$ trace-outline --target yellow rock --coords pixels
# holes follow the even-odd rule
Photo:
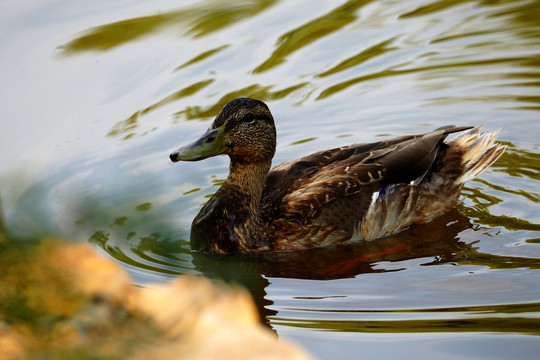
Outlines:
[[[255,305],[247,291],[197,277],[184,276],[165,284],[150,285],[144,288],[135,287],[123,269],[112,261],[103,257],[88,245],[50,239],[33,246],[24,246],[11,240],[4,240],[0,249],[0,263],[4,265],[0,277],[0,358],[5,360],[39,357],[55,359],[71,358],[86,359],[92,358],[137,359],[280,359],[309,359],[308,355],[296,346],[278,339],[270,330],[261,325]]]

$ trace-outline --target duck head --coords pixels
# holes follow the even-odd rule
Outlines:
[[[251,162],[270,161],[274,155],[276,146],[276,131],[272,115],[266,104],[258,100],[247,98],[238,98],[226,104],[208,129],[199,139],[188,145],[181,147],[170,154],[170,158],[173,162],[182,161],[197,161],[221,154],[226,154],[234,161]]]

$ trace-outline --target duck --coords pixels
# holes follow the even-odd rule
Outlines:
[[[494,142],[499,132],[482,132],[482,126],[445,126],[426,133],[402,136],[369,143],[359,143],[321,151],[271,167],[276,148],[276,129],[273,116],[265,102],[250,98],[236,98],[225,105],[207,130],[197,141],[174,150],[170,155],[171,162],[196,161],[223,154],[230,158],[229,175],[218,190],[204,205],[192,222],[190,238],[191,247],[194,251],[217,254],[245,254],[265,252],[298,251],[363,241],[371,241],[397,233],[417,224],[426,223],[441,216],[457,205],[460,192],[465,182],[479,175],[502,155],[506,147]],[[447,140],[447,135],[459,133],[453,140]]]

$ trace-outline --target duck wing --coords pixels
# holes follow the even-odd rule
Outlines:
[[[365,214],[372,199],[373,194],[388,184],[419,182],[432,166],[444,138],[451,133],[465,130],[472,127],[453,127],[440,129],[424,134],[405,136],[372,143],[352,145],[319,152],[277,166],[271,170],[267,178],[261,201],[264,216],[269,219],[292,221],[307,225],[329,226],[352,234],[356,226]]]

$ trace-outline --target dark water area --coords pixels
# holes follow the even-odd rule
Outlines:
[[[540,1],[243,1],[80,1],[0,1],[0,122],[0,235],[20,242],[50,236],[87,242],[124,266],[140,287],[188,274],[198,274],[242,284],[250,289],[266,324],[281,337],[298,342],[318,359],[339,358],[536,359],[540,350],[540,11]],[[287,254],[268,254],[255,257],[209,256],[189,250],[190,223],[204,202],[215,192],[229,171],[226,156],[195,163],[170,164],[169,151],[199,137],[227,101],[240,96],[254,97],[267,102],[276,120],[278,144],[274,165],[323,149],[424,131],[450,124],[459,126],[483,124],[487,131],[501,130],[498,140],[508,148],[494,165],[463,189],[460,205],[440,219],[376,242]]]

